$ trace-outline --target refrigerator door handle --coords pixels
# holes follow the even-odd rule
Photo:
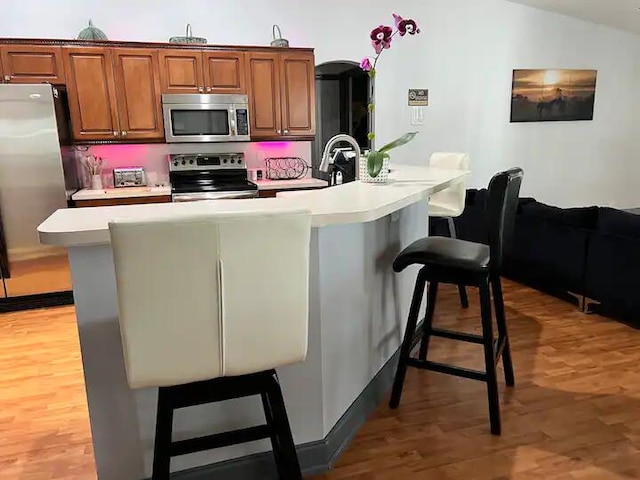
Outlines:
[[[1,213],[0,211],[0,277],[5,278],[10,278],[9,264],[8,259],[8,254],[3,225]]]

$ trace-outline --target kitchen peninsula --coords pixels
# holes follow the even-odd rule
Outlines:
[[[287,409],[303,469],[318,473],[330,465],[383,394],[393,368],[391,360],[400,345],[416,271],[394,274],[390,266],[395,255],[410,242],[427,234],[428,197],[462,180],[469,172],[393,165],[389,184],[378,185],[355,182],[330,188],[296,193],[282,198],[156,204],[58,210],[37,229],[42,243],[68,247],[98,478],[102,480],[139,480],[150,477],[155,421],[156,389],[131,390],[127,385],[119,329],[116,290],[108,224],[114,218],[146,219],[176,217],[189,214],[306,208],[312,213],[309,343],[307,362],[278,369]],[[270,450],[269,442],[264,441],[172,459],[173,472],[200,467],[182,478],[239,478],[249,468],[260,478],[270,478],[262,457],[249,455]],[[248,426],[263,422],[259,398],[251,397],[226,403],[194,407],[177,413],[174,423],[175,439]],[[277,271],[264,280],[265,288],[278,288]],[[246,292],[248,302],[252,292]]]

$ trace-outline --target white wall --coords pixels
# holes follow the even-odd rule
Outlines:
[[[294,46],[315,46],[317,63],[340,59],[357,60],[372,51],[367,38],[370,28],[382,22],[390,22],[392,9],[418,20],[424,32],[418,37],[401,39],[382,59],[379,70],[377,132],[380,143],[410,130],[406,88],[429,87],[432,99],[419,138],[393,155],[397,162],[425,162],[431,152],[439,150],[462,150],[471,152],[474,172],[471,184],[484,186],[494,171],[513,165],[523,166],[527,172],[522,194],[537,196],[540,200],[564,206],[595,203],[622,206],[640,206],[640,190],[635,186],[640,175],[640,125],[636,119],[640,106],[640,66],[640,37],[500,0],[405,0],[400,7],[386,0],[326,0],[322,2],[291,0],[184,0],[180,2],[141,0],[114,0],[107,2],[80,0],[58,0],[54,10],[43,0],[23,0],[5,5],[0,20],[0,36],[71,38],[91,19],[113,39],[162,41],[183,31],[185,23],[192,22],[195,34],[207,37],[212,44],[269,44],[272,23],[278,23]],[[595,118],[593,122],[509,124],[511,73],[513,68],[593,68],[599,70]]]

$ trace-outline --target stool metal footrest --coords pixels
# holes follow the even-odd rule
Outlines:
[[[433,371],[440,373],[452,375],[469,379],[487,382],[487,376],[485,372],[458,367],[436,362],[416,359],[414,358],[407,359],[407,365],[416,368]]]
[[[212,435],[172,442],[171,449],[171,456],[179,456],[197,452],[239,444],[263,439],[270,438],[272,430],[267,424],[258,426],[235,430]]]
[[[484,344],[484,340],[483,336],[479,335],[440,329],[436,328],[432,328],[426,333],[433,336],[471,343],[482,345]]]

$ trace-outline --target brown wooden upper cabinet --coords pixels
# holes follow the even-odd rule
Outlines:
[[[243,52],[223,52],[203,52],[204,66],[205,92],[210,93],[246,94],[245,56]]]
[[[75,140],[81,141],[92,140],[118,140],[120,132],[118,121],[117,108],[111,50],[99,47],[65,47],[63,52],[66,75],[68,79],[67,88],[73,135]]]
[[[282,130],[280,91],[279,53],[256,53],[248,53],[248,72],[250,89],[249,94],[249,105],[250,133],[252,138],[268,138],[281,136]]]
[[[249,110],[251,137],[257,139],[271,139],[305,137],[313,137],[315,133],[315,65],[313,52],[252,52],[247,55],[247,67],[249,79]]]
[[[162,89],[162,93],[170,94],[187,93],[197,94],[204,93],[204,79],[202,63],[202,52],[199,51],[167,49],[169,50],[161,50],[159,54],[160,60],[160,69]]]
[[[162,82],[162,93],[172,94],[187,93],[210,93],[214,94],[219,93],[242,94],[246,93],[245,61],[244,52],[210,51],[168,49],[160,51],[160,70]]]
[[[0,45],[1,71],[1,80],[8,83],[42,83],[65,84],[65,75],[62,58],[62,49],[58,46],[20,45]]]
[[[74,139],[78,141],[158,139],[164,139],[164,130],[161,113],[159,76],[157,51],[152,49],[137,49],[89,47],[65,47],[63,56],[67,78],[67,88]]]
[[[161,92],[157,51],[148,49],[115,49],[113,56],[120,131],[123,139],[164,139],[164,128],[161,104]]]
[[[280,68],[282,112],[282,121],[283,135],[300,135],[304,136],[315,135],[315,63],[313,54],[305,52],[280,53]]]

